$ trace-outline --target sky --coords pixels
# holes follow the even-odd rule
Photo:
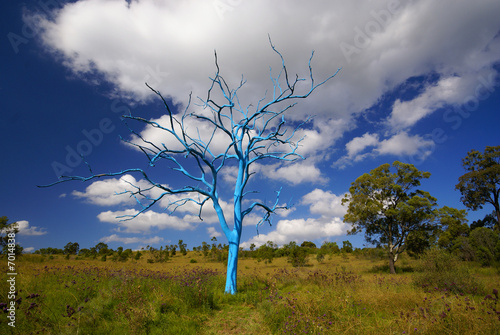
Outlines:
[[[36,0],[1,2],[0,123],[1,148],[0,181],[0,215],[20,224],[17,240],[28,252],[47,247],[63,248],[68,242],[78,242],[81,248],[90,248],[100,242],[131,249],[176,244],[180,238],[191,248],[215,236],[221,244],[226,242],[214,212],[207,206],[200,222],[195,206],[185,206],[170,214],[167,199],[132,220],[122,221],[117,216],[138,213],[136,201],[120,193],[144,182],[138,174],[86,182],[66,182],[42,189],[36,186],[55,183],[60,175],[90,176],[89,166],[94,173],[118,172],[128,168],[147,168],[146,157],[120,139],[132,140],[129,127],[155,141],[161,141],[158,134],[138,124],[125,124],[120,117],[126,113],[164,123],[166,111],[161,102],[144,83],[160,91],[177,114],[186,108],[189,97],[205,97],[216,69],[214,51],[223,77],[234,89],[244,77],[246,81],[238,93],[243,104],[255,106],[260,99],[269,99],[273,88],[270,75],[276,75],[282,62],[270,46],[269,38],[284,57],[289,75],[309,79],[309,57],[317,83],[341,69],[338,74],[285,114],[291,125],[311,118],[297,134],[304,137],[300,151],[305,159],[291,164],[275,161],[255,167],[250,189],[260,191],[251,196],[271,204],[281,188],[279,203],[292,206],[290,210],[277,212],[271,226],[264,224],[256,231],[257,213],[244,222],[241,247],[273,241],[280,246],[291,241],[338,242],[349,240],[356,248],[365,246],[363,235],[347,235],[349,225],[342,222],[346,209],[340,201],[356,178],[387,162],[402,161],[432,174],[420,187],[438,199],[438,205],[465,209],[455,185],[464,171],[460,163],[470,150],[499,145],[500,67],[500,1],[437,0],[278,1],[210,0],[206,1]],[[183,182],[173,171],[161,165],[148,170],[162,184],[175,185]],[[224,209],[231,211],[231,170],[223,174],[224,188],[220,189]],[[468,213],[469,222],[482,218],[494,209],[489,205],[482,210]],[[192,103],[189,111],[200,111],[200,107]]]

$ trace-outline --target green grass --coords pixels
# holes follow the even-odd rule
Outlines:
[[[385,271],[385,261],[363,258],[352,255],[327,257],[319,264],[311,254],[308,267],[292,268],[285,258],[276,258],[271,265],[245,258],[239,261],[238,294],[234,296],[224,294],[225,264],[209,262],[194,251],[185,256],[175,256],[168,263],[148,264],[145,257],[138,261],[118,262],[82,259],[46,258],[42,261],[40,255],[24,255],[16,261],[18,299],[15,330],[8,326],[6,315],[0,318],[0,334],[270,334],[500,334],[500,305],[492,289],[499,289],[500,273],[494,269],[456,263],[441,271],[441,265],[452,261],[435,257],[436,261],[416,261],[404,258],[396,263],[405,270],[394,276]],[[9,302],[5,274],[0,284],[0,304]],[[460,280],[467,285],[467,290],[454,290],[447,287],[449,281]],[[0,258],[0,271],[7,274],[6,261]]]

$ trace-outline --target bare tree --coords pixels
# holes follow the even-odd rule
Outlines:
[[[272,50],[281,58],[281,68],[275,77],[270,71],[273,85],[272,97],[266,102],[266,97],[259,100],[256,105],[242,106],[238,97],[239,92],[246,82],[242,79],[236,89],[231,89],[220,73],[216,53],[215,58],[216,71],[205,99],[199,98],[201,110],[197,112],[189,112],[190,102],[182,113],[174,113],[160,92],[147,85],[163,102],[167,112],[168,120],[167,124],[161,124],[156,121],[130,115],[123,116],[125,120],[133,120],[164,132],[166,140],[160,144],[145,138],[139,133],[132,130],[134,140],[125,140],[131,145],[143,152],[152,166],[162,161],[167,161],[171,169],[190,181],[180,188],[171,188],[153,179],[146,170],[138,168],[127,169],[113,173],[93,174],[89,177],[71,176],[64,176],[57,182],[47,186],[72,180],[87,181],[99,178],[118,176],[128,174],[139,174],[149,184],[146,188],[132,184],[133,189],[125,192],[136,199],[142,208],[137,214],[121,219],[131,219],[148,210],[166,196],[175,196],[169,206],[172,211],[188,203],[193,203],[199,206],[199,216],[202,220],[202,209],[209,201],[216,212],[222,229],[229,243],[229,249],[225,292],[233,294],[237,292],[237,269],[238,253],[244,218],[255,210],[263,211],[263,215],[257,227],[264,222],[270,222],[270,217],[277,209],[287,207],[279,204],[280,190],[273,204],[252,200],[248,206],[244,206],[244,199],[250,192],[246,190],[250,178],[253,174],[250,168],[254,164],[263,160],[292,161],[304,158],[297,150],[302,139],[296,139],[296,132],[303,123],[293,127],[287,125],[283,114],[296,105],[298,99],[307,98],[317,88],[335,76],[340,69],[320,83],[315,83],[311,63],[314,53],[312,53],[308,63],[310,84],[300,94],[298,84],[307,79],[300,79],[297,74],[294,79],[290,78],[282,55],[270,41]],[[233,201],[234,209],[232,225],[228,222],[228,218],[222,207],[220,195],[221,175],[224,169],[237,169]],[[194,131],[188,125],[203,124],[203,130],[210,129],[208,136],[203,137],[199,129]],[[225,144],[225,149],[217,151],[222,138]]]

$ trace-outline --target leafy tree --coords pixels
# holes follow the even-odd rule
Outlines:
[[[486,203],[493,205],[496,218],[495,229],[500,231],[500,206],[499,202],[500,196],[500,146],[486,146],[484,153],[474,150],[469,151],[467,155],[462,161],[462,165],[467,172],[459,178],[459,182],[455,187],[462,194],[461,201],[466,207],[472,210],[482,209]]]
[[[411,164],[407,164],[395,161],[392,166],[395,171],[391,173],[391,165],[384,164],[361,176],[352,183],[348,193],[341,202],[348,207],[347,213],[344,217],[344,222],[352,224],[349,234],[355,234],[364,230],[366,241],[376,245],[385,245],[388,251],[390,273],[395,273],[394,265],[400,255],[406,248],[406,240],[411,231],[431,230],[435,214],[436,199],[427,192],[414,189],[419,186],[421,178],[430,178],[430,172],[421,172]]]
[[[341,249],[341,252],[348,253],[352,253],[353,251],[353,247],[350,241],[343,241],[343,245]]]
[[[209,244],[207,242],[203,241],[202,244],[202,252],[205,257],[207,257],[209,252],[210,248]]]
[[[477,220],[472,222],[471,226],[470,224],[470,229],[473,230],[476,228],[483,227],[494,229],[495,226],[497,222],[495,218],[495,212],[488,214],[482,219]]]
[[[79,249],[79,244],[76,242],[68,242],[64,247],[64,254],[69,255],[75,255],[78,253]]]
[[[179,250],[183,256],[187,255],[187,248],[186,250],[187,244],[184,243],[183,240],[179,240],[178,244]]]
[[[326,251],[326,253],[331,254],[340,252],[340,249],[336,242],[330,242],[326,241],[321,245],[320,250]]]
[[[469,239],[471,245],[474,250],[475,254],[475,259],[479,262],[484,266],[490,266],[500,255],[497,255],[497,248],[499,241],[499,237],[497,232],[496,234],[493,230],[483,227],[474,229],[470,234]]]
[[[9,240],[15,240],[15,236],[19,231],[17,222],[8,223],[8,218],[6,216],[0,217],[0,254],[4,254],[13,253],[16,255],[21,255],[23,248],[17,243],[15,243],[14,248],[9,249],[9,244],[12,248],[12,246]]]
[[[432,236],[430,232],[426,230],[420,230],[418,231],[413,231],[408,234],[406,241],[406,249],[409,255],[414,258],[420,258],[425,252],[425,251],[429,250],[432,245]]]
[[[265,264],[272,263],[272,262],[274,258],[275,252],[277,249],[277,245],[271,241],[268,241],[267,243],[261,246],[257,249],[257,258],[259,262],[263,260],[264,260]]]
[[[308,249],[303,247],[298,246],[295,242],[294,244],[288,247],[288,262],[294,267],[302,267],[307,265]]]
[[[163,132],[166,138],[160,143],[154,143],[132,130],[135,139],[127,142],[145,154],[150,166],[162,163],[166,164],[183,179],[183,186],[171,188],[162,181],[155,180],[149,170],[138,168],[125,169],[114,173],[93,174],[89,177],[75,176],[62,176],[59,181],[48,186],[69,181],[89,181],[105,177],[114,177],[129,174],[138,174],[148,186],[135,185],[128,193],[139,201],[142,205],[137,213],[127,218],[131,219],[151,209],[155,204],[164,202],[164,198],[173,197],[168,207],[173,211],[178,207],[189,203],[198,205],[200,209],[199,214],[201,220],[203,207],[207,204],[212,205],[218,217],[222,230],[228,241],[229,247],[225,292],[235,294],[237,286],[237,268],[239,247],[243,224],[243,220],[257,209],[263,212],[263,216],[258,225],[270,221],[271,216],[276,210],[287,206],[279,206],[279,190],[274,205],[258,200],[245,201],[247,196],[255,192],[247,189],[250,178],[254,173],[251,167],[259,163],[269,161],[287,162],[304,159],[297,151],[300,145],[301,139],[296,138],[296,130],[301,127],[302,123],[287,124],[284,117],[287,111],[294,107],[297,101],[307,98],[319,87],[335,76],[340,69],[334,74],[319,82],[313,79],[312,63],[313,53],[309,61],[309,79],[307,84],[301,85],[306,80],[297,76],[289,76],[283,57],[271,42],[271,48],[281,60],[281,67],[276,75],[271,72],[271,80],[274,86],[271,94],[253,103],[242,106],[239,94],[246,81],[242,80],[236,88],[231,89],[220,73],[216,55],[215,59],[216,69],[215,75],[211,79],[206,99],[200,98],[200,109],[191,112],[189,102],[184,112],[174,113],[161,93],[148,86],[164,102],[168,121],[162,125],[157,121],[125,114],[123,118]],[[221,194],[230,187],[232,188],[234,212],[229,216],[223,210]],[[229,187],[220,176],[227,170],[237,170],[235,183]],[[202,127],[209,132],[205,138],[200,130]],[[234,222],[228,222],[228,217],[232,217]]]
[[[465,210],[460,210],[445,206],[438,210],[439,226],[440,224],[441,232],[439,235],[438,245],[442,248],[446,249],[450,251],[454,250],[457,242],[457,238],[462,237],[468,237],[470,228],[467,223],[466,215],[467,215]]]
[[[250,251],[254,251],[256,246],[253,242],[250,246]]]
[[[309,241],[304,241],[301,245],[301,247],[310,248],[310,249],[314,249],[318,248],[316,246],[313,242]]]
[[[102,255],[106,255],[110,253],[110,249],[109,249],[108,245],[102,242],[100,242],[94,247],[97,253],[97,254]]]

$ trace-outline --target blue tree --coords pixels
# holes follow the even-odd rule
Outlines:
[[[163,102],[168,114],[168,124],[161,124],[157,121],[130,115],[122,116],[126,120],[133,120],[165,132],[165,143],[155,143],[131,129],[134,140],[124,140],[143,152],[152,167],[161,160],[169,162],[169,167],[188,180],[187,185],[177,188],[171,188],[154,180],[146,170],[138,168],[126,169],[115,173],[93,174],[89,177],[71,176],[62,176],[59,181],[48,186],[71,180],[88,181],[98,178],[117,176],[134,173],[141,175],[148,184],[147,189],[134,184],[132,190],[124,192],[135,198],[141,207],[137,214],[122,219],[131,219],[148,210],[166,196],[174,195],[176,199],[170,202],[171,211],[188,203],[196,203],[199,207],[199,216],[202,220],[202,207],[210,201],[216,212],[222,229],[229,243],[229,248],[225,292],[233,294],[237,292],[237,268],[238,254],[244,218],[253,211],[260,209],[264,215],[257,225],[270,221],[270,216],[278,209],[287,207],[279,205],[279,190],[273,205],[269,205],[259,201],[252,201],[247,208],[242,201],[250,193],[246,189],[250,178],[253,174],[250,169],[253,164],[263,160],[293,161],[304,158],[297,151],[301,139],[295,140],[296,131],[302,124],[291,127],[286,125],[284,113],[296,105],[296,100],[306,98],[317,88],[335,76],[340,69],[320,83],[315,83],[311,63],[314,51],[309,60],[309,85],[299,93],[297,83],[307,80],[299,78],[297,74],[293,80],[289,78],[282,54],[271,44],[271,49],[281,58],[281,68],[275,76],[270,71],[273,84],[272,98],[267,103],[265,98],[259,100],[256,107],[250,105],[243,108],[238,97],[239,90],[246,84],[243,78],[235,89],[230,89],[227,83],[220,74],[216,53],[215,58],[216,71],[211,83],[206,99],[199,98],[201,108],[199,112],[189,112],[190,102],[183,112],[173,113],[169,105],[160,92],[147,85]],[[232,228],[222,207],[220,195],[221,175],[224,168],[237,169],[233,200],[234,210]],[[200,122],[210,129],[210,135],[204,139],[199,130],[187,129],[191,119]],[[217,152],[215,142],[219,142],[222,137],[227,145],[224,150]],[[153,189],[156,195],[152,197]]]

